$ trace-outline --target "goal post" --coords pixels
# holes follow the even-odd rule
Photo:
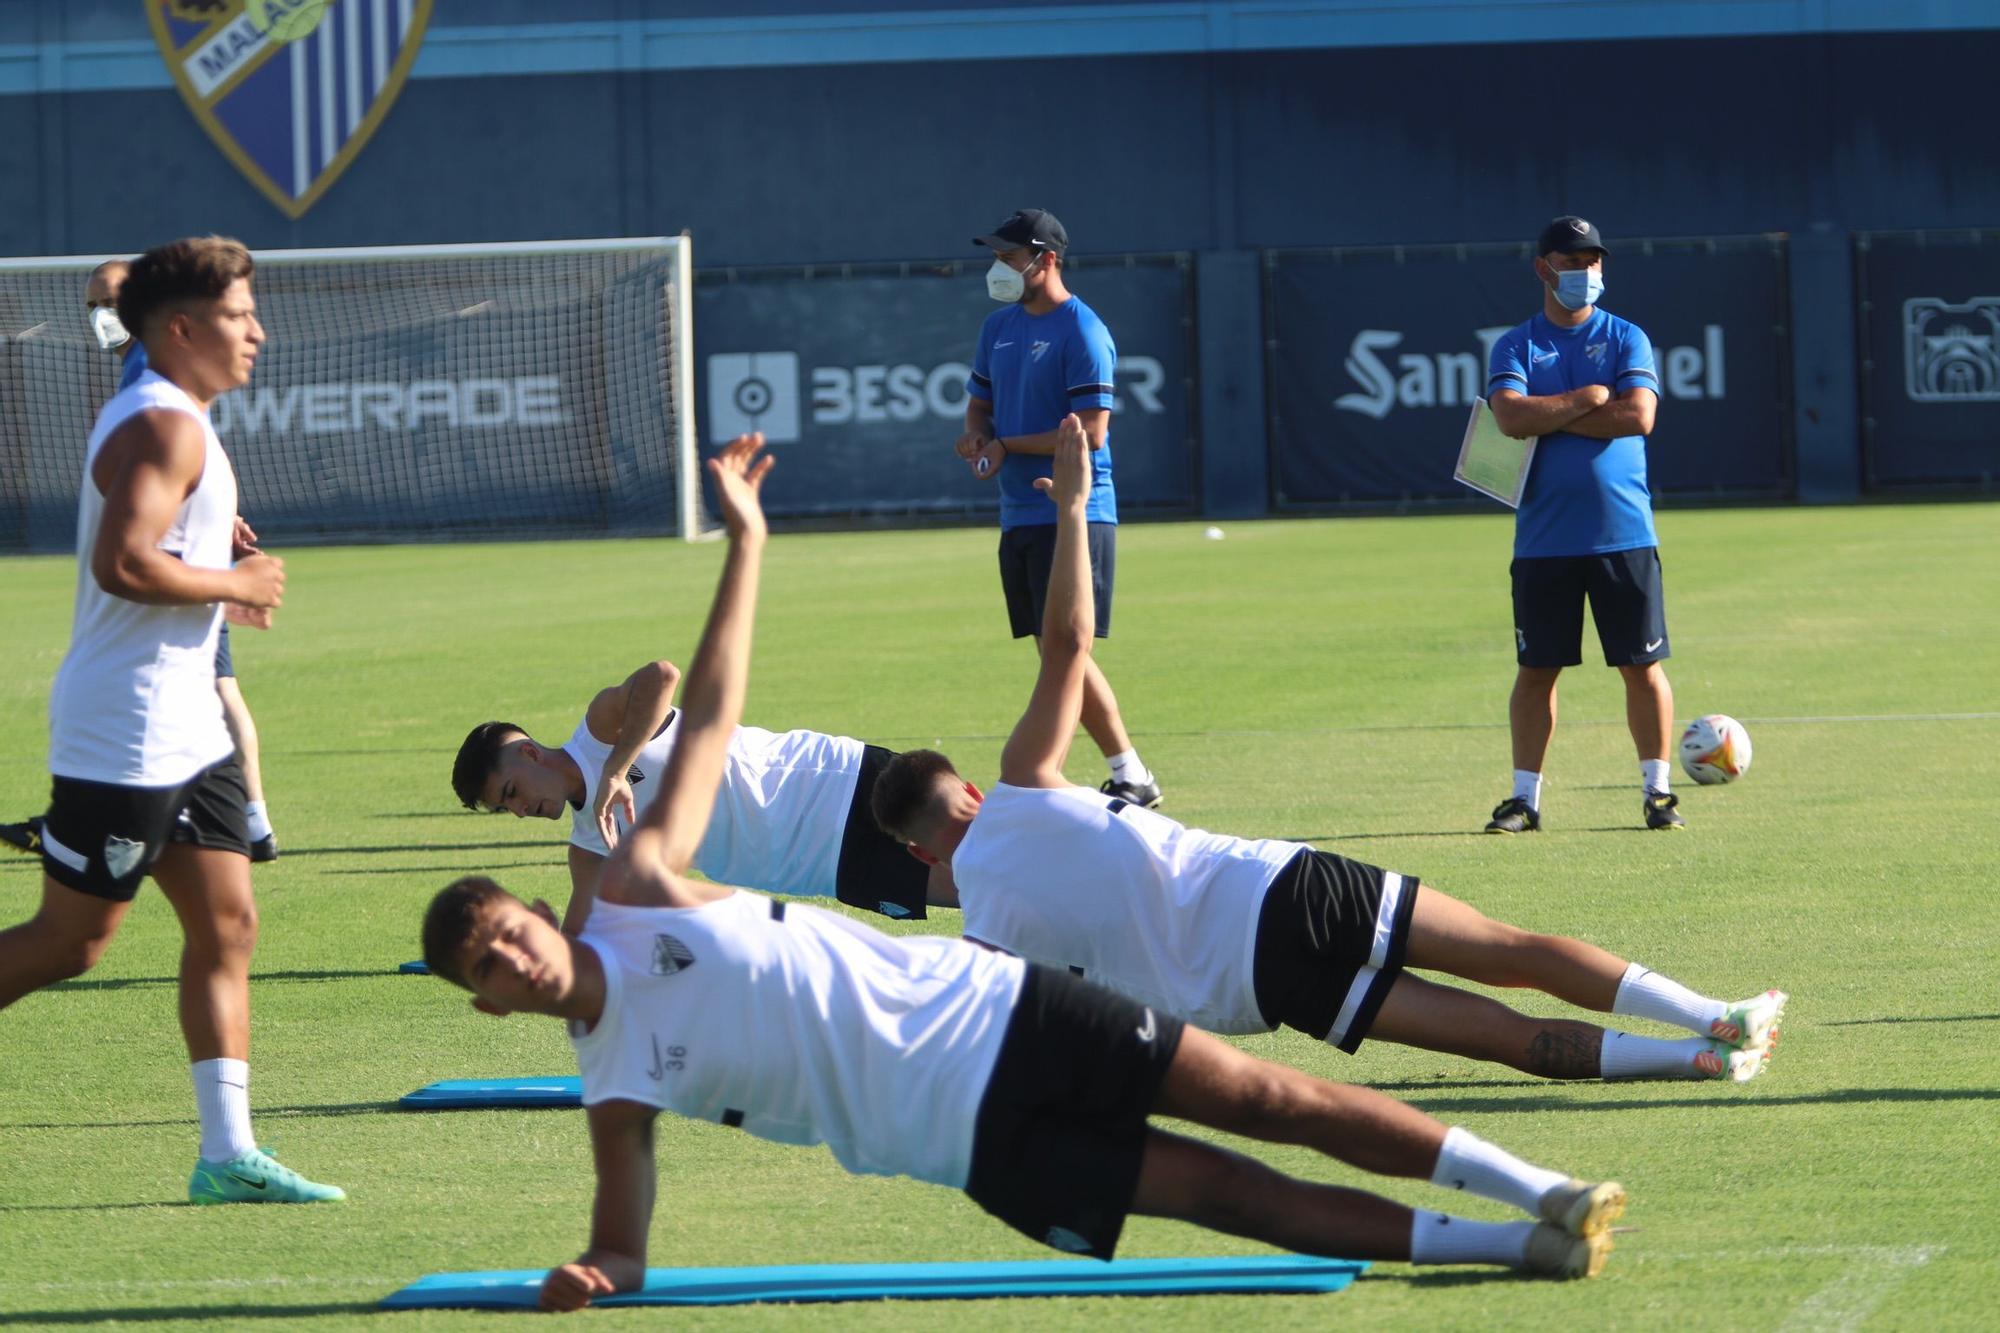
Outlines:
[[[249,385],[217,398],[210,414],[237,467],[243,515],[273,544],[673,534],[693,541],[713,527],[702,506],[692,391],[691,245],[685,237],[255,251],[257,312],[268,337]],[[91,270],[111,255],[0,260],[0,550],[60,550],[72,545],[83,449],[98,409],[114,393],[122,358],[97,348],[85,319],[84,287]]]

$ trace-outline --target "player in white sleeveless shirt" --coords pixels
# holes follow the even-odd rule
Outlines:
[[[1353,1052],[1366,1036],[1492,1061],[1549,1078],[1749,1079],[1769,1061],[1787,996],[1774,990],[1737,1004],[1714,1000],[1580,940],[1520,931],[1408,877],[1292,843],[1215,835],[1068,781],[1062,769],[1082,706],[1084,663],[1092,647],[1091,581],[1074,570],[1059,604],[1053,579],[1045,616],[1042,662],[1029,704],[1002,753],[1000,782],[984,794],[935,751],[909,751],[890,763],[871,798],[876,821],[924,862],[951,866],[968,938],[1084,976],[1212,1031],[1249,1034],[1288,1025]],[[1406,964],[1498,986],[1532,986],[1581,1007],[1675,1023],[1699,1035],[1672,1041],[1609,1031],[1583,1022],[1529,1017],[1482,996],[1407,975]]]
[[[157,247],[134,261],[120,291],[118,316],[147,349],[150,369],[105,405],[89,440],[79,500],[77,586],[71,645],[55,680],[50,703],[51,804],[42,830],[43,897],[35,917],[0,934],[0,1005],[90,969],[114,936],[142,880],[150,874],[174,906],[184,932],[180,1014],[195,1086],[202,1141],[187,1191],[192,1202],[307,1202],[344,1198],[341,1190],[307,1181],[257,1148],[248,1111],[249,963],[256,932],[243,778],[215,688],[215,647],[225,602],[268,611],[281,603],[282,562],[234,543],[237,494],[233,470],[207,415],[214,397],[247,382],[263,338],[250,285],[254,265],[240,243],[210,236]]]
[[[736,439],[708,466],[732,542],[715,604],[690,671],[680,734],[653,799],[604,865],[597,908],[579,940],[561,934],[546,903],[528,907],[485,877],[466,877],[439,892],[424,917],[424,954],[433,972],[471,990],[482,1011],[543,1013],[566,1019],[582,1073],[597,1181],[589,1249],[544,1280],[542,1305],[564,1310],[643,1283],[656,1180],[653,1125],[660,1109],[711,1120],[787,1144],[825,1144],[852,1172],[909,1176],[959,1188],[1021,1232],[1060,1249],[1110,1258],[1128,1212],[1174,1217],[1309,1253],[1436,1263],[1491,1263],[1551,1276],[1585,1276],[1601,1269],[1625,1195],[1616,1183],[1587,1184],[1531,1165],[1385,1096],[1265,1064],[1178,1020],[1067,975],[950,938],[890,938],[837,915],[685,878],[714,807],[745,693],[764,525],[757,495],[769,466],[756,435]],[[1154,1112],[1268,1141],[1305,1145],[1377,1173],[1426,1178],[1516,1205],[1541,1221],[1489,1223],[1414,1211],[1367,1193],[1293,1179],[1218,1146],[1151,1127]],[[1056,469],[1066,497],[1083,469],[1081,427]]]
[[[870,817],[867,796],[894,754],[856,739],[805,730],[777,732],[744,725],[731,738],[720,793],[693,866],[713,881],[776,893],[834,897],[848,905],[895,918],[923,918],[930,902],[956,904],[948,868],[913,863]],[[642,666],[621,683],[598,691],[566,744],[547,747],[514,723],[495,721],[475,726],[462,744],[453,766],[453,789],[467,809],[551,819],[570,814],[569,866],[573,891],[562,918],[565,931],[578,933],[589,915],[602,863],[655,791],[675,744],[680,717],[671,704],[681,671],[663,658]]]

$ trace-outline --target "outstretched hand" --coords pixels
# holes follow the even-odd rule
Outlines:
[[[1033,484],[1061,506],[1072,506],[1087,501],[1092,482],[1092,466],[1089,439],[1077,414],[1071,413],[1057,426],[1057,438],[1053,458],[1053,478],[1036,478]]]
[[[725,524],[732,538],[763,537],[768,531],[760,500],[761,485],[776,460],[770,455],[758,456],[764,447],[764,436],[760,431],[733,438],[706,466],[715,488]]]

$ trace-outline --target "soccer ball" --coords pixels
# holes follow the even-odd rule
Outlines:
[[[1741,723],[1726,715],[1714,714],[1696,718],[1682,734],[1679,750],[1683,769],[1698,783],[1708,785],[1731,782],[1748,771],[1752,761],[1752,743],[1747,731]]]

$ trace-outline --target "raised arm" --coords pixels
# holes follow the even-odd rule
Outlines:
[[[608,848],[615,848],[619,837],[615,809],[621,809],[628,824],[636,818],[635,803],[627,773],[643,746],[659,733],[672,709],[672,698],[682,674],[672,661],[661,659],[637,668],[623,683],[600,692],[586,712],[586,724],[594,738],[613,742],[603,766],[590,812]]]
[[[587,1108],[596,1180],[589,1247],[574,1261],[551,1270],[540,1291],[540,1307],[554,1312],[580,1309],[597,1296],[638,1289],[644,1283],[648,1235],[655,1199],[654,1127],[657,1111],[632,1102],[609,1101]]]
[[[711,613],[687,675],[678,736],[656,796],[607,863],[599,882],[599,897],[605,901],[642,905],[673,905],[675,884],[690,864],[708,824],[729,746],[740,720],[746,690],[762,553],[768,532],[758,496],[774,460],[762,456],[763,438],[761,433],[736,437],[708,466],[729,535],[729,549]]]
[[[1092,469],[1084,427],[1076,414],[1069,415],[1057,430],[1061,440],[1054,458],[1053,479],[1036,479],[1036,486],[1051,494],[1057,509],[1057,536],[1045,607],[1039,671],[1026,712],[1017,723],[1001,755],[1001,781],[1024,787],[1065,787],[1063,764],[1081,716],[1085,674],[1093,643],[1095,618],[1087,542],[1087,515]]]

